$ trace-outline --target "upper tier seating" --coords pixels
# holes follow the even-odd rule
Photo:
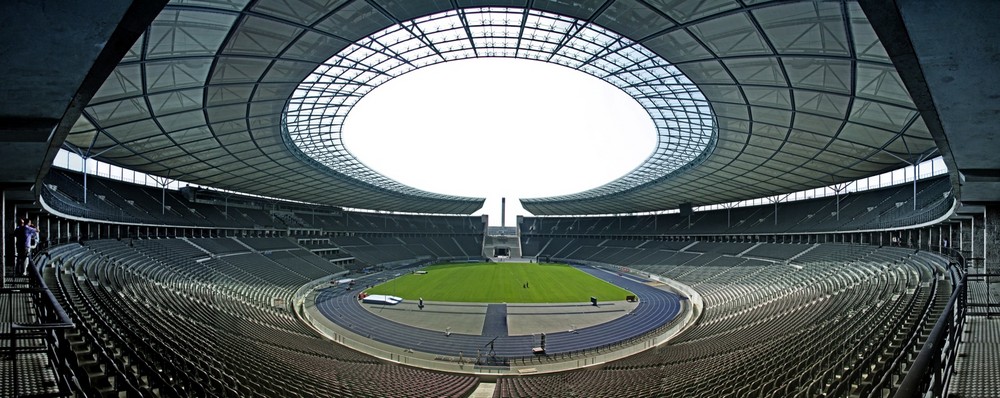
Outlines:
[[[573,236],[639,236],[703,234],[738,234],[849,231],[907,226],[936,219],[951,209],[953,201],[948,176],[943,176],[917,181],[916,211],[913,205],[913,184],[906,184],[860,192],[845,193],[840,196],[839,215],[837,209],[837,197],[831,197],[779,203],[776,208],[773,204],[692,213],[691,217],[672,214],[570,218],[524,217],[519,225],[522,236],[568,235]]]
[[[83,175],[76,172],[54,168],[46,177],[42,194],[45,205],[60,213],[96,220],[161,225],[226,228],[269,229],[316,229],[334,232],[345,232],[456,235],[482,235],[485,231],[481,216],[436,216],[388,214],[344,211],[330,207],[320,207],[252,197],[234,196],[230,205],[214,197],[212,191],[190,188],[187,196],[181,191],[137,185],[96,176],[87,176],[87,193],[85,202]],[[202,199],[198,201],[188,199],[191,195]]]
[[[396,237],[372,236],[342,236],[332,237],[331,241],[344,251],[355,257],[360,262],[371,265],[397,262],[407,260],[432,259],[480,259],[483,244],[481,235],[442,235],[444,236]]]
[[[222,204],[189,201],[181,192],[137,185],[88,175],[88,196],[84,202],[82,174],[54,168],[46,178],[42,196],[46,205],[62,213],[99,220],[138,223],[189,226],[270,229],[300,228],[344,232],[385,233],[403,234],[414,233],[460,235],[482,235],[485,231],[481,217],[404,215],[342,211],[333,209],[321,209],[284,202],[242,197],[243,201],[255,205],[227,206]],[[839,213],[836,196],[766,205],[698,212],[689,217],[675,214],[611,217],[555,218],[524,217],[519,227],[522,235],[595,235],[732,234],[845,231],[906,226],[933,220],[950,210],[953,202],[948,177],[942,176],[918,181],[915,210],[912,183],[866,191],[841,194],[839,200]],[[281,211],[264,210],[280,206]]]

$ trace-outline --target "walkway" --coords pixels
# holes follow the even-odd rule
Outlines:
[[[507,304],[489,304],[487,310],[486,316],[483,328],[482,336],[503,337],[508,337],[507,312]]]

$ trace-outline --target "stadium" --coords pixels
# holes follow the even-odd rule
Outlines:
[[[999,391],[1000,160],[994,126],[1000,107],[996,16],[1000,3],[990,1],[776,0],[183,0],[60,2],[43,0],[0,3],[0,134],[3,246],[0,396],[75,397],[815,397],[992,397]],[[549,64],[594,78],[624,94],[648,116],[655,140],[649,155],[630,171],[586,191],[516,200],[525,212],[507,224],[506,201],[492,218],[484,197],[439,193],[399,182],[363,161],[345,146],[346,118],[364,98],[412,72],[481,59],[507,59]],[[488,158],[477,148],[461,148],[451,155],[475,159],[483,179],[502,174],[503,159]]]

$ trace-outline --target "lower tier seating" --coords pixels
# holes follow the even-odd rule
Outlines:
[[[685,283],[701,293],[705,311],[696,325],[668,344],[609,364],[599,370],[580,370],[554,375],[500,377],[493,397],[727,396],[744,397],[887,396],[893,390],[909,359],[921,347],[908,343],[930,331],[926,319],[936,319],[950,293],[950,283],[934,283],[947,261],[931,253],[916,253],[911,250],[868,246],[822,245],[812,249],[828,255],[801,256],[790,262],[747,259],[736,256],[712,256],[712,261],[698,262],[683,256],[681,265],[669,262],[678,256],[662,256],[660,261],[629,266]]]
[[[109,396],[124,393],[153,396],[357,397],[364,396],[428,397],[467,397],[479,382],[475,377],[434,372],[388,364],[322,339],[294,317],[286,308],[269,304],[266,299],[273,296],[290,297],[295,288],[307,281],[297,271],[273,264],[252,269],[235,262],[225,268],[194,261],[185,252],[155,250],[156,242],[136,241],[134,246],[116,241],[92,241],[63,252],[60,268],[47,274],[79,328],[73,332],[80,349],[79,374],[101,395]],[[300,281],[292,285],[284,281]]]

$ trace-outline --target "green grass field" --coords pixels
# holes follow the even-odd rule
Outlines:
[[[472,263],[468,264],[449,264],[426,267],[427,274],[406,274],[367,290],[371,294],[382,294],[398,296],[408,300],[422,299],[429,301],[507,303],[542,303],[589,302],[591,295],[601,301],[620,301],[632,293],[590,275],[567,265],[559,264],[507,263]],[[530,287],[524,288],[525,282]]]

